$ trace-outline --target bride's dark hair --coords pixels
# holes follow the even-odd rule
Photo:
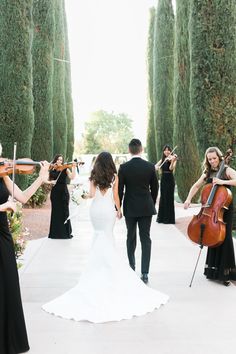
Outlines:
[[[104,190],[111,187],[114,179],[114,174],[118,173],[117,172],[112,156],[109,152],[101,152],[97,157],[95,161],[94,166],[91,172],[90,178],[88,179],[93,182],[95,186],[97,186],[102,190]]]

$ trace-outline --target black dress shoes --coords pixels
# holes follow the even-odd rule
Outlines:
[[[231,285],[231,282],[229,281],[223,281],[223,285],[228,287],[229,286]]]
[[[148,282],[148,274],[147,273],[143,273],[141,277],[141,279],[146,285]]]

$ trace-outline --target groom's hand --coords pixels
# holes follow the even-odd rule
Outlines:
[[[118,219],[121,219],[123,215],[122,214],[121,210],[119,210],[118,212],[117,210],[117,215]]]

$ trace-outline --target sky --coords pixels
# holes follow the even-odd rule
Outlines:
[[[157,0],[66,0],[66,8],[71,60],[73,101],[74,105],[75,133],[76,140],[80,137],[84,129],[84,123],[89,117],[92,112],[102,109],[110,112],[125,113],[133,120],[133,128],[135,137],[141,139],[145,146],[147,121],[147,72],[146,59],[149,13],[149,8],[156,5]]]

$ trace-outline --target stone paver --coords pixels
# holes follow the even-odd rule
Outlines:
[[[48,314],[41,310],[41,305],[61,294],[75,285],[86,263],[91,240],[92,230],[88,216],[88,204],[78,207],[78,216],[72,219],[74,239],[68,240],[53,240],[45,238],[29,242],[24,258],[24,265],[20,270],[20,275],[22,294],[31,350],[29,354],[180,354],[235,354],[236,340],[236,286],[225,287],[220,284],[206,280],[203,273],[206,249],[203,250],[192,287],[188,287],[199,251],[198,247],[190,242],[174,225],[166,225],[156,224],[154,217],[151,231],[152,239],[152,254],[150,276],[150,286],[170,295],[170,301],[158,310],[144,316],[118,322],[103,324],[94,324],[87,322],[77,322],[58,318]],[[117,248],[121,256],[126,260],[126,231],[124,219],[116,222],[115,231],[115,236]],[[176,215],[178,219],[197,212],[196,208],[185,210],[177,208]],[[140,243],[137,250],[137,272],[140,268]],[[76,209],[72,206],[72,215]]]

